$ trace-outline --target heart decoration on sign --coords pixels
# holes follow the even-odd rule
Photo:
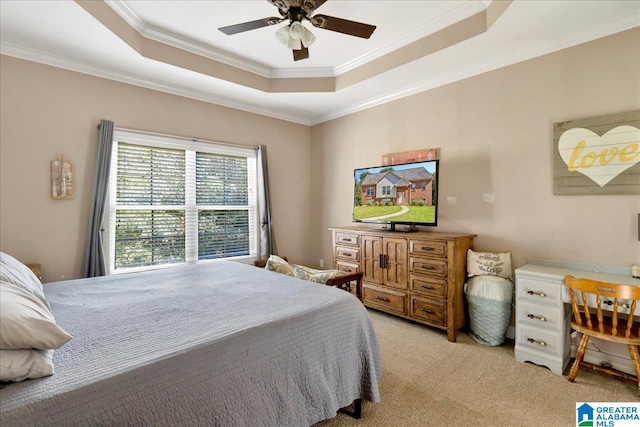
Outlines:
[[[613,179],[629,168],[640,162],[640,129],[633,126],[624,125],[610,130],[601,136],[590,130],[583,128],[572,128],[561,135],[558,144],[558,149],[561,157],[567,166],[569,171],[576,171],[588,177],[602,188]]]

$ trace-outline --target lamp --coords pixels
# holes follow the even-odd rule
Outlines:
[[[282,43],[286,45],[290,49],[299,50],[303,47],[301,46],[308,47],[315,42],[315,35],[301,24],[299,21],[294,21],[289,26],[285,26],[276,31],[276,38]]]

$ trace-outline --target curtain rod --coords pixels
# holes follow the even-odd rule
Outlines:
[[[194,137],[188,137],[164,133],[155,132],[142,130],[138,129],[114,126],[114,131],[131,132],[142,134],[150,136],[155,136],[159,137],[170,138],[181,140],[193,142],[199,142],[222,145],[238,148],[257,148],[259,145],[243,145],[241,144],[228,142],[211,140]],[[97,128],[100,129],[100,123]]]

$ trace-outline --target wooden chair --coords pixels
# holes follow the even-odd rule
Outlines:
[[[361,295],[361,284],[363,273],[361,272],[354,273],[350,273],[341,275],[327,280],[325,284],[329,286],[334,286],[355,294],[358,299],[362,300]],[[265,259],[254,260],[254,265],[260,268],[264,268],[268,260]],[[286,257],[281,256],[282,260],[288,261]],[[355,288],[351,287],[355,284]]]
[[[566,276],[565,282],[569,290],[573,314],[571,324],[571,328],[583,334],[567,380],[573,382],[578,374],[579,366],[583,365],[602,372],[637,381],[640,389],[640,357],[639,353],[640,339],[640,322],[636,316],[640,315],[640,286],[607,283],[582,278],[578,279],[571,276]],[[591,337],[609,341],[627,344],[636,375],[636,377],[595,365],[587,364],[582,362],[588,342]],[[605,305],[609,307],[611,311],[604,309]]]

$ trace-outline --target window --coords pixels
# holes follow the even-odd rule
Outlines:
[[[370,196],[374,196],[374,188],[372,187],[368,187],[366,190],[366,195],[372,197]]]
[[[225,258],[255,256],[257,251],[258,218],[256,204],[256,166],[255,151],[250,148],[242,148],[170,138],[139,133],[115,131],[109,193],[108,262],[110,273],[149,269],[162,265]]]
[[[382,195],[390,195],[391,193],[391,186],[382,186]]]

